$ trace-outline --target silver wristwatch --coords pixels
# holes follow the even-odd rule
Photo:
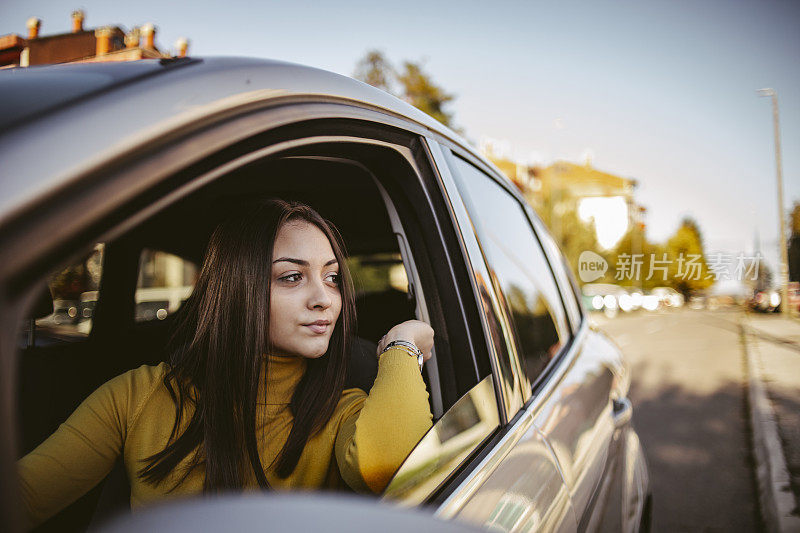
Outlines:
[[[403,350],[411,356],[416,357],[419,367],[421,373],[424,361],[423,353],[413,342],[402,340],[394,340],[387,344],[381,354],[391,348],[399,348]]]

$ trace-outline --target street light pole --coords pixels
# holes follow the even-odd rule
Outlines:
[[[781,292],[782,290],[781,302],[782,314],[786,317],[790,316],[788,288],[788,257],[786,243],[786,224],[784,210],[781,150],[779,124],[779,116],[777,96],[777,92],[771,88],[764,88],[757,91],[760,96],[771,97],[773,114],[775,151],[777,178],[778,206],[779,223],[779,236],[778,243],[780,251],[780,260]]]

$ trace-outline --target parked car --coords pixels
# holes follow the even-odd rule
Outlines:
[[[511,182],[458,135],[406,103],[352,79],[307,67],[267,60],[186,58],[175,60],[66,65],[0,71],[0,317],[1,469],[12,473],[15,459],[45,439],[89,393],[109,378],[134,367],[162,362],[174,312],[192,289],[192,277],[180,273],[199,264],[212,228],[252,197],[278,197],[308,202],[340,228],[351,257],[386,259],[405,268],[404,287],[357,278],[360,337],[373,346],[390,325],[415,317],[431,324],[436,332],[434,356],[424,368],[435,423],[397,472],[381,498],[406,507],[420,507],[442,518],[511,531],[639,530],[648,523],[649,483],[642,448],[631,423],[630,372],[618,347],[590,325],[573,278],[555,242]],[[47,527],[80,531],[127,502],[124,472],[116,468],[103,483],[48,522]],[[71,334],[47,335],[52,321],[36,320],[53,314],[52,283],[66,270],[99,281]],[[151,312],[140,305],[159,295],[138,291],[142,260],[158,252],[181,259],[146,275],[181,288]],[[0,477],[0,510],[8,531],[17,523],[16,480],[9,475]],[[355,358],[349,385],[369,389],[375,361]]]
[[[655,287],[650,292],[650,294],[657,297],[661,306],[664,307],[669,307],[678,308],[683,306],[684,302],[684,298],[682,294],[670,287]]]

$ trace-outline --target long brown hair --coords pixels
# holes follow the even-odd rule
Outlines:
[[[295,421],[274,465],[277,475],[285,478],[293,472],[308,439],[322,428],[332,415],[343,391],[352,334],[355,330],[354,292],[341,237],[335,227],[307,205],[279,200],[267,200],[247,206],[217,226],[211,237],[194,291],[176,317],[175,331],[170,342],[170,369],[162,380],[175,404],[176,418],[169,441],[163,450],[145,459],[147,463],[139,472],[141,478],[154,485],[163,482],[182,460],[192,454],[189,465],[173,489],[185,480],[193,468],[205,463],[204,493],[241,489],[251,469],[260,487],[269,487],[258,451],[256,432],[256,408],[263,355],[272,352],[269,336],[269,301],[273,249],[278,230],[289,221],[301,220],[315,225],[327,236],[339,265],[342,308],[332,334],[327,353],[321,358],[309,359],[306,370],[291,399],[290,408]],[[180,431],[186,405],[192,405],[194,410],[184,430]]]

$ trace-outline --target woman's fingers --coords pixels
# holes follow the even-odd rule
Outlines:
[[[385,335],[379,340],[377,348],[377,354],[381,354],[384,349],[387,343],[386,340],[386,335]]]

